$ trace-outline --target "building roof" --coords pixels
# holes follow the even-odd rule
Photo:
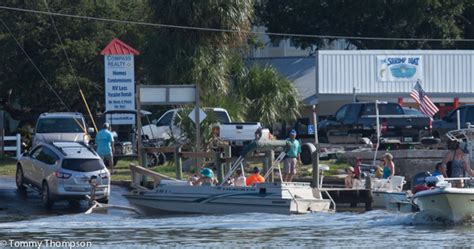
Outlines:
[[[123,42],[117,38],[115,38],[99,53],[102,55],[140,55],[139,51],[136,50]]]
[[[251,58],[247,59],[246,64],[249,65],[257,64],[264,65],[270,65],[274,67],[278,72],[289,79],[297,89],[299,98],[304,104],[311,105],[312,98],[316,93],[316,60],[314,56],[306,56],[304,57],[284,57],[262,58]]]

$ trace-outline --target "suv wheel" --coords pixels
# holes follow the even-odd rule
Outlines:
[[[26,187],[24,185],[24,176],[22,168],[20,165],[17,165],[16,171],[15,178],[16,185],[18,190],[22,191],[26,191]]]
[[[52,207],[54,203],[55,202],[51,200],[51,197],[49,187],[46,181],[44,183],[43,181],[42,192],[42,202],[44,207],[48,209]]]

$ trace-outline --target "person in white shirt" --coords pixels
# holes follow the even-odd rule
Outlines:
[[[242,170],[241,169],[237,169],[236,172],[237,175],[235,176],[233,180],[234,186],[246,186],[246,178],[243,174]]]

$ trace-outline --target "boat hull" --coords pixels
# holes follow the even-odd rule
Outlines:
[[[422,213],[436,219],[440,219],[455,222],[455,223],[467,220],[471,220],[474,214],[474,189],[441,188],[423,191],[418,193],[413,196],[413,201],[419,208]]]
[[[373,202],[372,204],[373,208],[378,209],[385,209],[393,211],[408,212],[412,212],[413,208],[405,192],[398,192],[378,191],[372,191]]]
[[[255,212],[280,214],[303,213],[330,210],[330,200],[314,198],[313,190],[292,189],[290,192],[275,185],[268,184],[255,187],[218,187],[204,186],[196,187],[188,186],[158,187],[154,191],[137,194],[128,194],[124,195],[134,207],[137,207],[142,213],[149,214],[184,213],[195,214],[223,214]],[[311,193],[311,197],[303,197],[303,195]]]

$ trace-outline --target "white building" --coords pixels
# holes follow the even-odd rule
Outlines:
[[[295,85],[299,93],[300,99],[307,107],[303,109],[303,116],[310,116],[311,105],[317,104],[318,112],[321,116],[331,115],[342,105],[353,101],[355,95],[358,101],[369,101],[382,100],[402,103],[406,106],[415,106],[414,102],[409,95],[415,84],[419,79],[424,90],[439,107],[441,116],[461,103],[474,103],[474,51],[470,50],[318,50],[314,56],[296,57],[258,58],[249,59],[248,63],[268,64],[273,66],[281,73],[289,78]]]

